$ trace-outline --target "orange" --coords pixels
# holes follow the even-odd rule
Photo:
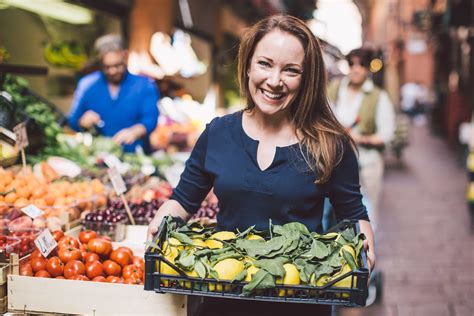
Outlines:
[[[10,193],[9,193],[5,196],[4,201],[9,204],[13,204],[17,199],[17,197],[16,193],[12,192]]]
[[[20,198],[22,197],[18,198],[14,203],[14,206],[18,208],[21,208],[26,206],[30,204],[29,200],[24,198]]]

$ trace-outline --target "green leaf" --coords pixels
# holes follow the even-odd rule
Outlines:
[[[310,234],[309,230],[307,228],[304,224],[296,222],[293,222],[283,225],[283,228],[290,231],[294,231],[299,232],[303,234]]]
[[[314,271],[315,276],[314,280],[317,281],[321,276],[325,274],[329,275],[333,273],[335,269],[329,265],[324,263],[322,264],[317,266],[315,270]]]
[[[256,260],[254,263],[255,266],[264,270],[275,276],[282,277],[284,277],[285,273],[285,269],[284,269],[283,265],[289,261],[287,258],[283,257],[277,257],[279,258],[269,259],[264,259]]]
[[[255,226],[254,224],[253,226],[252,226],[248,228],[244,231],[243,232],[239,232],[236,237],[237,238],[241,238],[245,236],[251,232],[252,232]]]
[[[182,243],[191,245],[192,244],[192,240],[186,235],[185,234],[174,231],[172,231],[171,230],[170,235],[178,240]]]
[[[354,241],[355,247],[354,247],[356,255],[356,258],[358,258],[360,257],[360,253],[363,248],[364,244],[364,240],[366,239],[364,234],[360,234],[354,238]]]
[[[343,256],[346,261],[349,265],[351,269],[352,270],[356,270],[358,268],[356,263],[351,253],[350,252],[345,250],[346,249],[342,249]]]
[[[244,280],[247,274],[247,269],[245,269],[241,271],[232,281],[232,282],[237,281],[239,282]]]
[[[196,257],[195,259],[194,253],[188,250],[182,250],[184,251],[180,251],[179,255],[175,261],[178,265],[189,271],[193,269],[193,268],[195,264]]]
[[[336,250],[332,252],[326,260],[326,262],[329,266],[334,267],[341,267],[342,264],[341,259],[342,259],[339,253],[339,251],[337,248]]]
[[[213,266],[219,262],[223,260],[233,258],[239,259],[243,256],[242,255],[234,251],[231,251],[217,255],[211,256],[209,260]]]
[[[263,257],[273,252],[281,249],[286,241],[286,238],[282,236],[278,236],[273,238],[268,241],[256,240],[252,240],[238,239],[236,242],[236,247],[247,252],[248,255],[254,258],[259,257]]]
[[[241,293],[245,296],[247,296],[253,293],[257,290],[262,289],[274,288],[275,286],[275,279],[271,274],[264,270],[260,269],[260,270],[256,272],[253,276],[251,281],[243,287],[243,292]]]
[[[341,236],[347,241],[350,241],[354,239],[355,235],[354,230],[352,228],[348,228],[341,232]]]
[[[311,249],[309,251],[302,255],[302,257],[309,259],[317,258],[320,259],[324,258],[329,255],[329,250],[327,246],[323,243],[315,239],[314,239],[311,245]]]
[[[201,261],[202,259],[198,260],[197,260],[195,264],[194,269],[197,273],[201,279],[202,279],[206,278],[207,274],[207,272],[206,265]]]

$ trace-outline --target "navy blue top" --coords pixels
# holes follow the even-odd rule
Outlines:
[[[259,231],[268,229],[269,218],[275,225],[295,221],[305,224],[311,231],[322,232],[322,218],[324,198],[329,197],[339,219],[368,219],[366,208],[362,203],[362,196],[360,192],[358,162],[355,154],[349,146],[345,149],[342,160],[335,168],[329,181],[324,184],[315,184],[316,176],[315,172],[311,171],[303,158],[299,144],[276,148],[274,160],[266,170],[262,171],[257,162],[257,153],[258,141],[251,138],[244,132],[242,125],[242,111],[213,120],[209,123],[197,142],[187,162],[186,167],[171,198],[179,202],[187,212],[194,213],[198,210],[202,201],[212,187],[219,200],[220,211],[217,216],[218,229],[225,230],[245,229],[254,224]]]
[[[97,71],[82,78],[79,82],[74,97],[69,119],[69,125],[76,131],[80,131],[79,120],[86,111],[91,110],[99,114],[104,123],[104,127],[96,127],[100,134],[108,137],[112,137],[121,130],[132,126],[138,123],[144,124],[148,136],[155,129],[159,113],[158,111],[157,102],[159,98],[159,92],[153,82],[146,77],[138,76],[126,72],[124,79],[120,84],[120,88],[116,99],[112,98],[109,91],[107,79],[101,71]],[[140,139],[129,145],[123,145],[124,151],[135,151],[136,146],[139,145],[146,147],[143,139]]]

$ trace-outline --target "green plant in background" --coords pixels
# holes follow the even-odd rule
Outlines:
[[[10,56],[10,55],[6,48],[1,46],[0,47],[0,64],[9,60]]]
[[[64,67],[70,68],[76,70],[82,69],[87,61],[87,56],[82,46],[76,42],[72,41],[64,41],[58,44],[47,43],[44,49],[44,56],[46,61],[50,64],[55,66]]]

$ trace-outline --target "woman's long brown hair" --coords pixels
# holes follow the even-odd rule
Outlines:
[[[301,86],[298,94],[289,106],[290,117],[295,130],[296,135],[300,136],[300,143],[304,157],[311,169],[319,174],[316,183],[324,183],[328,181],[335,166],[341,161],[345,143],[349,143],[355,151],[355,143],[340,123],[336,119],[330,107],[326,92],[327,78],[321,48],[319,42],[303,21],[288,15],[274,15],[261,20],[247,30],[240,44],[238,58],[238,78],[241,94],[247,101],[247,110],[252,110],[255,105],[249,92],[248,79],[247,75],[250,67],[250,62],[252,58],[257,44],[266,34],[276,29],[293,35],[299,39],[303,46],[305,53]]]

